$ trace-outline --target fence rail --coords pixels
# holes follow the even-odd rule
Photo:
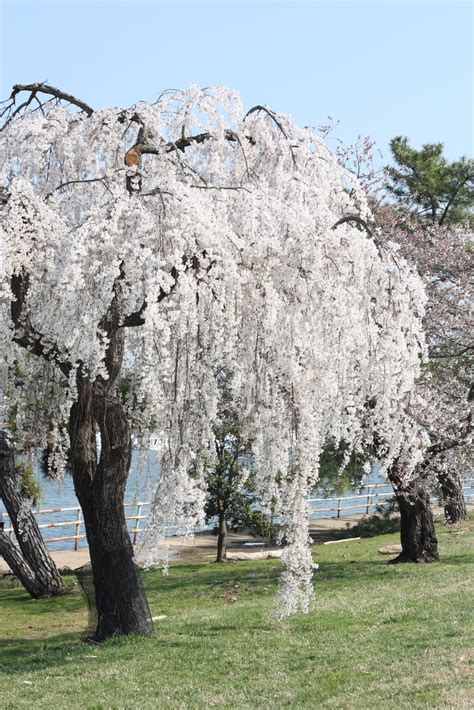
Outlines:
[[[352,514],[368,514],[376,511],[377,507],[386,503],[394,494],[389,484],[380,483],[363,486],[359,489],[360,493],[356,495],[344,495],[333,497],[312,497],[308,498],[309,510],[309,516],[311,520],[324,517],[340,518],[343,511],[352,511]],[[37,518],[39,529],[43,531],[74,527],[74,533],[58,536],[50,536],[42,532],[46,544],[52,544],[73,542],[74,550],[79,550],[82,542],[86,538],[81,508],[77,506],[60,508],[33,509],[33,512]],[[148,517],[147,513],[150,505],[150,501],[126,502],[124,506],[129,533],[133,544],[137,544],[140,540],[140,536],[145,530],[141,523]],[[474,477],[464,481],[463,488],[466,501],[469,505],[474,503]],[[51,516],[66,515],[67,519],[61,520],[42,522],[42,516],[47,515]],[[14,530],[6,513],[4,518],[9,521],[9,525],[5,529],[11,540],[14,541]],[[437,502],[437,498],[433,495],[433,501]],[[130,509],[135,509],[133,513]]]
[[[338,519],[341,517],[341,512],[350,510],[354,514],[359,513],[368,514],[376,511],[379,506],[386,504],[389,499],[393,498],[394,492],[390,484],[386,483],[378,483],[365,485],[358,490],[363,491],[357,495],[341,495],[338,497],[312,497],[308,499],[309,507],[309,516],[311,520],[320,517],[320,513],[336,513],[335,517]],[[463,489],[466,502],[468,504],[474,503],[474,478],[470,478],[463,481]],[[326,504],[330,502],[336,502],[337,505],[324,508],[317,504]],[[434,504],[439,504],[439,498],[433,493],[431,497]],[[349,501],[356,501],[349,505],[344,505]]]

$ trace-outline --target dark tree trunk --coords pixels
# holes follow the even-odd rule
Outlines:
[[[124,496],[131,460],[131,432],[123,406],[115,391],[115,382],[123,359],[123,332],[114,325],[114,311],[112,303],[109,319],[103,324],[109,335],[109,344],[105,361],[109,375],[108,381],[99,377],[93,382],[79,373],[78,378],[78,402],[72,407],[69,425],[71,448],[71,464],[75,490],[83,512],[93,574],[97,620],[96,634],[89,640],[99,642],[118,634],[132,634],[149,635],[154,631],[146,598],[133,557],[133,550],[126,523],[124,508]],[[97,462],[95,431],[97,425],[102,442],[100,457]]]
[[[29,565],[28,565],[18,549],[5,533],[4,531],[0,529],[0,555],[7,563],[13,573],[25,589],[33,598],[38,599],[43,597],[41,585],[39,585]]]
[[[4,503],[16,535],[21,554],[16,549],[4,533],[0,545],[0,552],[26,589],[35,598],[48,597],[62,594],[66,591],[57,567],[47,550],[34,515],[30,508],[30,500],[24,491],[20,475],[14,467],[13,456],[7,437],[4,432],[0,432],[0,496]]]
[[[402,551],[397,557],[388,563],[393,564],[405,562],[433,562],[439,559],[433,514],[431,506],[429,493],[426,489],[422,480],[418,479],[407,484],[403,485],[397,471],[393,470],[388,475],[394,487],[400,513],[400,521],[401,525],[400,532]]]
[[[36,520],[30,508],[30,501],[24,490],[20,475],[14,466],[12,452],[5,433],[0,431],[0,497],[3,501],[14,530],[20,549],[20,553],[3,532],[0,552],[25,588],[36,600],[42,597],[51,597],[63,594],[66,590],[58,570],[51,556],[47,550]]]
[[[11,314],[15,329],[15,339],[18,344],[38,356],[55,363],[67,378],[75,368],[78,397],[70,412],[68,427],[70,443],[70,460],[76,494],[82,509],[90,552],[98,620],[96,632],[91,640],[99,642],[118,633],[151,635],[153,626],[145,594],[133,558],[133,550],[127,528],[123,506],[125,486],[129,471],[131,455],[131,435],[125,411],[116,393],[116,382],[122,366],[124,351],[124,330],[120,321],[121,290],[125,275],[121,264],[120,273],[114,283],[112,300],[105,315],[98,324],[97,337],[106,343],[104,362],[108,378],[97,377],[93,382],[80,363],[66,363],[60,350],[50,345],[46,348],[39,333],[30,331],[26,304],[29,284],[28,274],[23,271],[13,276],[11,282],[14,298],[11,304]],[[96,426],[100,431],[102,447],[99,462],[97,458],[95,436]],[[142,324],[141,309],[128,325]]]
[[[468,516],[462,485],[461,479],[458,473],[453,470],[442,471],[438,475],[438,481],[440,485],[442,496],[442,502],[444,509],[445,517],[447,524],[455,524],[467,520]]]
[[[227,531],[226,516],[226,512],[222,507],[219,511],[219,520],[218,533],[217,548],[217,552],[216,563],[224,562],[226,558],[226,541]]]

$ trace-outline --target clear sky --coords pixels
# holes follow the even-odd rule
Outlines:
[[[449,158],[473,154],[473,5],[469,2],[437,0],[360,1],[276,0],[193,2],[150,0],[65,0],[54,2],[43,0],[1,0],[1,96],[6,98],[13,84],[46,81],[74,94],[94,106],[113,105],[122,107],[155,96],[164,88],[183,88],[192,83],[207,85],[218,83],[239,89],[246,107],[262,102],[291,115],[304,126],[326,123],[328,114],[340,122],[336,132],[345,142],[353,142],[359,134],[372,136],[388,158],[388,141],[395,135],[407,135],[416,147],[425,142],[443,141]]]

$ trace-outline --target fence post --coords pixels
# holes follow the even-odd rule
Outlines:
[[[369,512],[369,511],[371,500],[371,488],[369,484],[368,488],[366,506],[366,512],[365,510],[366,516]]]
[[[81,517],[81,509],[79,506],[76,519],[76,537],[74,543],[74,549],[75,551],[79,550],[80,544],[80,539]]]
[[[338,500],[337,515],[337,519],[341,518],[340,517],[341,509],[341,504],[342,498],[339,498]]]
[[[141,501],[137,506],[136,520],[133,538],[133,543],[135,546],[136,542],[137,544],[140,525],[140,517],[142,505]]]

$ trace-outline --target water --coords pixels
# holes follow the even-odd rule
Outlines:
[[[42,535],[46,542],[54,538],[76,535],[77,530],[75,525],[62,526],[61,523],[72,523],[77,521],[79,504],[74,489],[73,481],[70,474],[66,474],[61,482],[45,478],[38,470],[37,477],[40,490],[40,497],[34,506],[34,510],[72,509],[59,512],[48,512],[37,516]],[[159,475],[159,464],[156,452],[151,451],[141,455],[135,450],[132,454],[132,464],[126,488],[125,501],[127,505],[126,514],[129,517],[137,515],[138,503],[152,501]],[[73,549],[75,541],[70,539],[48,543],[48,549],[52,550]],[[79,546],[86,546],[84,527],[81,524]],[[136,519],[127,521],[131,531],[135,528]],[[148,508],[142,507],[141,514],[146,515]],[[5,527],[9,527],[9,522],[6,518]],[[144,528],[144,519],[139,525]],[[2,510],[2,504],[0,499],[0,510]],[[81,520],[83,513],[79,513]]]
[[[48,512],[37,516],[43,537],[47,542],[52,539],[80,534],[79,546],[86,546],[83,524],[78,531],[76,524],[79,515],[82,521],[82,514],[76,510],[79,506],[71,476],[67,474],[61,482],[43,478],[38,471],[38,481],[41,493],[35,509],[52,511],[52,509],[74,509],[57,512]],[[157,452],[152,451],[140,454],[135,449],[132,454],[132,462],[130,474],[127,482],[125,498],[129,529],[132,534],[137,525],[136,514],[144,516],[138,524],[141,529],[145,528],[147,514],[149,510],[148,506],[138,506],[152,500],[159,477],[160,468]],[[328,496],[323,489],[316,489],[310,497],[310,519],[337,517],[336,507],[340,506],[340,515],[360,513],[366,512],[367,500],[367,485],[384,484],[383,488],[372,489],[373,494],[376,489],[379,494],[390,493],[392,487],[380,476],[379,468],[374,466],[371,473],[365,478],[363,490],[359,485],[339,496],[333,495]],[[70,549],[74,547],[75,539],[48,542],[48,548],[52,550]],[[377,499],[373,496],[370,501],[370,510],[373,511],[377,502],[383,502],[382,498]],[[357,496],[363,492],[365,497],[352,501],[351,496]],[[71,525],[60,525],[67,522],[75,524]],[[135,536],[140,540],[140,533]],[[344,510],[347,505],[350,509]]]
[[[139,455],[135,449],[132,454],[132,464],[126,488],[125,501],[131,503],[137,503],[141,501],[149,501],[153,495],[159,476],[159,466],[157,453],[152,451]],[[38,472],[37,478],[41,493],[40,499],[37,507],[42,509],[57,507],[75,507],[79,505],[75,493],[71,475],[66,474],[62,481],[46,479]]]

